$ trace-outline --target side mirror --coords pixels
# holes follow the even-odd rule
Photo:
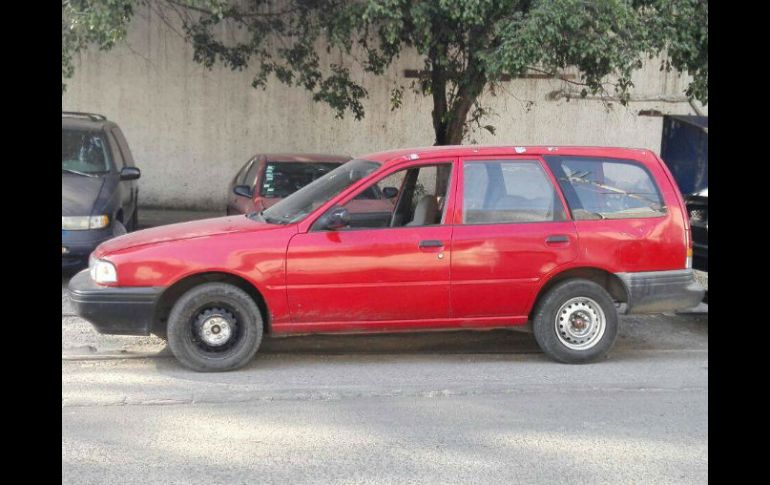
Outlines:
[[[391,199],[397,196],[399,192],[397,188],[393,187],[386,187],[382,189],[383,196],[387,199]]]
[[[334,207],[326,216],[326,221],[324,221],[324,229],[331,230],[341,229],[348,226],[350,222],[350,215],[347,209],[343,207]]]
[[[245,197],[249,199],[253,197],[253,192],[252,188],[248,185],[236,185],[233,189],[234,194],[240,196]]]
[[[141,172],[139,168],[135,167],[124,167],[120,172],[120,180],[123,181],[134,180],[140,178]]]

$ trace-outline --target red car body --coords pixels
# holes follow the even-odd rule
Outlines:
[[[139,231],[104,242],[92,253],[92,259],[110,261],[118,271],[116,283],[96,285],[85,272],[75,277],[69,286],[77,311],[104,333],[141,334],[160,333],[174,301],[188,289],[204,281],[227,281],[247,289],[262,309],[265,332],[274,335],[337,332],[385,332],[436,329],[476,329],[521,326],[529,321],[536,303],[553,283],[572,277],[587,278],[603,286],[616,301],[625,303],[627,312],[660,312],[696,306],[704,292],[694,281],[688,265],[691,252],[688,218],[682,198],[667,167],[652,151],[641,149],[577,147],[507,147],[453,146],[390,151],[358,157],[381,164],[377,170],[352,185],[296,223],[280,225],[255,221],[240,215],[170,225]],[[363,229],[349,231],[311,230],[311,226],[330,208],[344,204],[371,181],[405,167],[429,164],[439,161],[453,164],[442,223],[428,226]],[[586,220],[575,220],[546,158],[550,156],[592,157],[629,160],[643,168],[655,183],[667,210],[659,217]],[[565,220],[547,222],[463,224],[463,162],[478,160],[535,160],[551,180],[566,215]],[[135,304],[129,318],[115,308],[116,293],[131,292],[148,306],[143,314]],[[438,241],[438,246],[421,247],[425,240]],[[108,294],[97,302],[91,295]]]
[[[351,187],[296,224],[282,226],[260,223],[241,216],[227,217],[169,225],[136,232],[102,243],[91,257],[110,260],[118,269],[118,282],[110,286],[170,288],[191,277],[207,273],[227,273],[254,285],[269,309],[269,332],[278,333],[345,331],[377,331],[445,327],[494,327],[525,324],[539,290],[561,272],[587,268],[613,273],[683,270],[687,254],[688,220],[681,197],[664,163],[649,150],[565,147],[527,147],[523,148],[460,146],[391,151],[359,157],[384,164],[378,171]],[[405,165],[450,160],[456,165],[461,159],[494,157],[538,159],[548,171],[541,155],[551,154],[631,159],[641,162],[653,175],[669,210],[664,217],[656,218],[463,226],[460,210],[463,180],[458,169],[453,171],[445,223],[439,226],[350,232],[309,232],[310,225],[331,206],[344,201],[360,186],[383,171],[393,171]],[[446,242],[440,250],[449,256],[436,262],[437,249],[418,249],[418,240],[435,239]],[[552,234],[567,235],[569,242],[548,244],[545,239]]]

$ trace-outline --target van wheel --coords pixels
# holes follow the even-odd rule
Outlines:
[[[549,357],[564,363],[586,363],[600,358],[606,354],[613,345],[617,335],[618,323],[617,311],[612,299],[604,288],[593,282],[581,279],[573,279],[558,284],[548,291],[538,305],[533,318],[533,329],[535,338],[540,347]]]
[[[232,285],[223,283],[207,283],[193,288],[184,294],[174,305],[168,318],[167,331],[168,344],[172,353],[182,365],[196,371],[209,372],[233,370],[246,364],[253,358],[261,343],[263,330],[262,316],[255,302],[246,292]]]

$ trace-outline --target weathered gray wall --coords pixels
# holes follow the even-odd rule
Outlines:
[[[339,121],[325,105],[314,103],[306,91],[272,82],[265,91],[249,87],[253,72],[235,72],[219,67],[210,72],[192,60],[192,49],[151,11],[141,10],[132,26],[127,42],[106,53],[92,50],[82,54],[76,65],[76,73],[62,99],[62,110],[99,112],[120,124],[143,173],[139,183],[142,206],[219,209],[224,207],[226,185],[240,166],[254,153],[277,151],[323,152],[359,154],[392,148],[432,145],[431,100],[406,92],[402,109],[391,112],[389,102],[390,89],[397,83],[410,83],[400,77],[404,69],[418,69],[422,64],[418,58],[403,58],[383,78],[367,78],[359,74],[370,94],[364,120],[356,122],[351,115]],[[655,109],[664,113],[693,114],[692,108],[681,98],[688,79],[658,71],[658,63],[652,63],[636,75],[634,97],[650,101],[633,101],[627,108],[615,103],[609,110],[600,100],[547,100],[548,92],[572,88],[562,81],[525,79],[506,82],[496,96],[486,94],[483,101],[496,112],[486,120],[498,129],[494,136],[482,130],[469,139],[488,144],[570,144],[644,147],[657,151],[660,147],[662,117],[637,116],[639,110]]]

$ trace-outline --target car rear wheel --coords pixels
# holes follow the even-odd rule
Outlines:
[[[604,356],[613,345],[617,335],[618,323],[617,310],[611,297],[603,287],[591,281],[580,279],[572,279],[558,284],[551,288],[539,303],[533,317],[533,327],[535,338],[541,348],[549,357],[564,363],[584,363],[596,360]]]
[[[206,283],[191,289],[176,302],[169,315],[167,327],[167,335],[169,348],[182,365],[196,371],[211,372],[232,370],[243,366],[253,358],[261,343],[263,331],[263,321],[260,311],[253,299],[244,291],[232,285],[224,283]]]

